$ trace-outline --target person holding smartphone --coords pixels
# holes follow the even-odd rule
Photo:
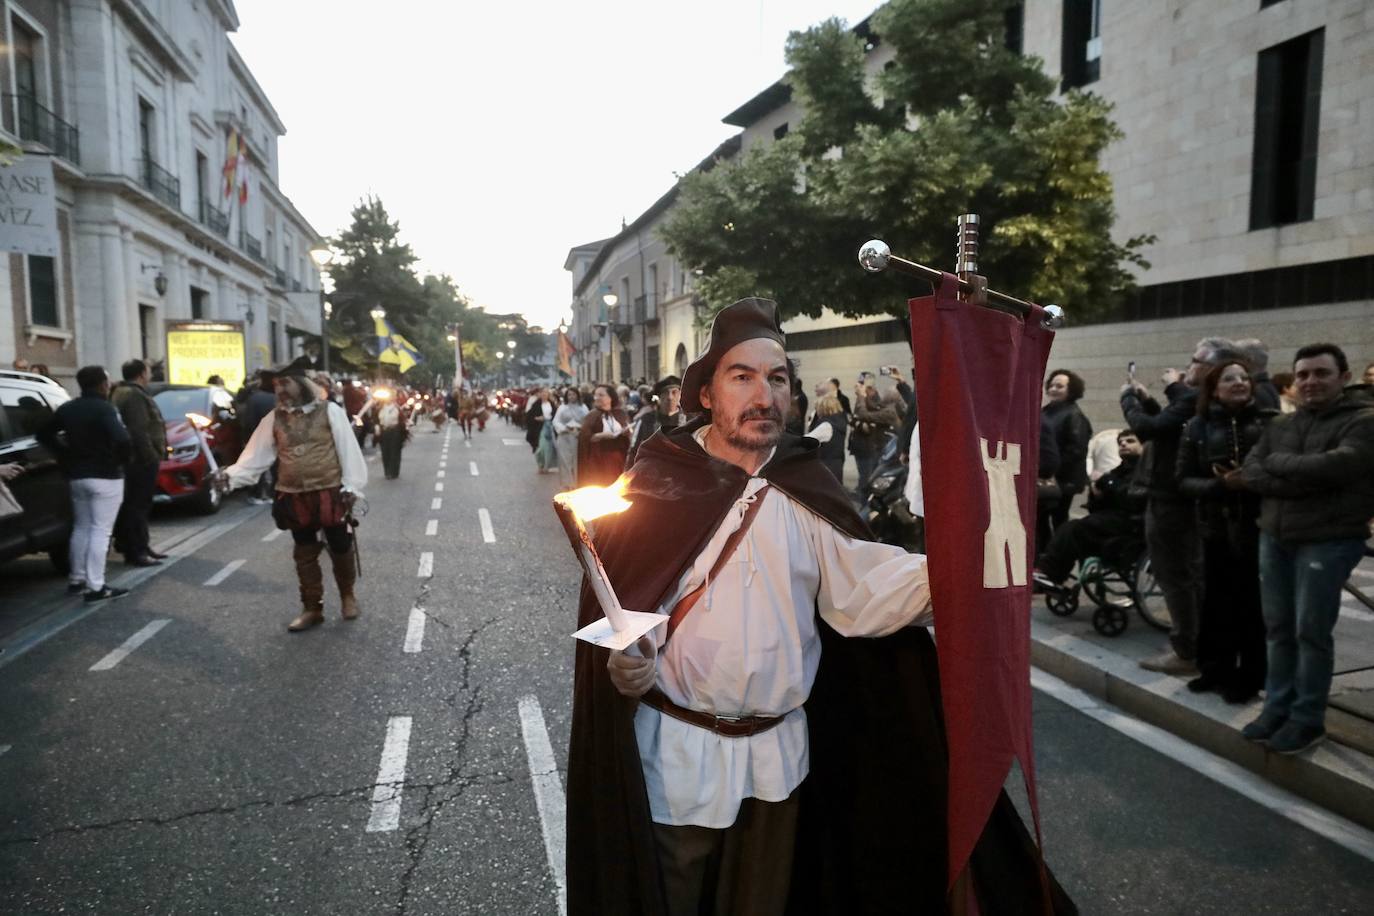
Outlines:
[[[1196,501],[1197,525],[1203,551],[1203,589],[1196,658],[1199,675],[1187,683],[1193,692],[1217,691],[1231,704],[1251,701],[1264,685],[1266,673],[1265,625],[1262,613],[1259,574],[1259,535],[1260,495],[1247,489],[1241,477],[1241,465],[1278,410],[1258,405],[1248,364],[1234,359],[1211,367],[1200,384],[1196,415],[1187,423],[1178,443],[1177,466],[1179,494]]]

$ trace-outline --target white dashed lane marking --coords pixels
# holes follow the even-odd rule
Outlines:
[[[433,576],[433,552],[422,552],[420,556],[418,572],[417,577],[425,578]]]
[[[246,559],[238,559],[231,562],[204,582],[203,585],[207,587],[211,587],[219,585],[235,571],[246,563]]]
[[[489,543],[495,543],[496,540],[490,514],[486,508],[479,508],[479,521],[481,526],[484,542]]]
[[[262,537],[260,541],[267,542],[271,542],[284,533],[284,529],[274,528],[267,534]]]
[[[151,622],[127,639],[122,645],[115,649],[91,666],[90,671],[104,671],[114,668],[140,646],[155,635],[171,621],[170,619],[159,619]]]
[[[442,503],[442,497],[433,497],[431,504],[431,510],[440,510]]]
[[[421,651],[425,627],[426,617],[425,611],[421,608],[416,607],[411,609],[404,644],[404,652],[413,654]]]
[[[549,867],[554,880],[558,910],[561,916],[567,916],[565,863],[566,859],[565,796],[540,706],[534,695],[520,698],[518,707],[522,730]]]
[[[435,492],[444,492],[444,482],[436,482],[435,487]]]
[[[410,716],[396,716],[389,719],[372,801],[371,813],[366,828],[366,833],[395,831],[399,825],[412,720]]]
[[[475,477],[480,475],[475,461],[470,461],[469,464],[470,471],[470,475]]]
[[[430,519],[427,523],[425,532],[426,536],[436,536],[438,527],[438,519]]]

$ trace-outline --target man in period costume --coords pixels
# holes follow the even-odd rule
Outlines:
[[[652,390],[652,403],[645,405],[632,422],[631,442],[626,463],[627,468],[633,465],[643,444],[660,429],[670,429],[685,425],[687,416],[681,409],[682,382],[677,376],[669,375],[658,381]]]
[[[253,484],[276,460],[278,473],[272,513],[278,527],[292,533],[302,612],[287,626],[291,632],[301,631],[322,623],[324,588],[320,556],[327,546],[346,621],[356,618],[361,613],[354,591],[358,567],[347,515],[368,481],[366,464],[343,407],[322,398],[312,383],[290,366],[275,376],[276,408],[260,421],[236,464],[223,469],[219,485],[226,489]]]
[[[630,474],[628,511],[598,520],[595,542],[623,606],[668,614],[668,622],[625,654],[578,643],[568,782],[568,904],[572,914],[617,914],[946,912],[946,761],[936,667],[924,557],[875,542],[837,481],[816,457],[815,442],[782,433],[792,383],[774,302],[747,298],[717,314],[709,348],[684,374],[683,408],[704,416],[646,441]],[[1074,913],[1073,905],[1048,875],[1005,794],[995,808],[966,872],[981,913]],[[578,625],[600,618],[598,602],[584,582]]]

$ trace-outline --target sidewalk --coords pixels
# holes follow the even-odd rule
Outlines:
[[[1239,730],[1259,712],[1260,701],[1242,706],[1227,705],[1217,694],[1194,694],[1186,689],[1186,678],[1154,673],[1140,668],[1138,662],[1167,648],[1167,635],[1147,625],[1133,610],[1126,631],[1116,638],[1099,635],[1091,625],[1093,604],[1084,597],[1077,613],[1063,618],[1052,615],[1038,597],[1032,609],[1031,656],[1033,665],[1152,724],[1269,779],[1273,783],[1366,827],[1374,830],[1374,670],[1336,676],[1327,717],[1328,740],[1305,754],[1285,758],[1240,737]],[[1336,632],[1336,672],[1374,665],[1374,614],[1351,596],[1345,596]],[[1374,592],[1374,561],[1366,559],[1355,582],[1367,593]]]

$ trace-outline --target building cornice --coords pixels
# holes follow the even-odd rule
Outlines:
[[[311,238],[312,244],[321,242],[325,239],[299,211],[288,197],[273,183],[262,176],[257,186],[263,189],[265,194],[270,197],[275,205],[298,224],[298,227],[303,228]]]
[[[180,48],[173,38],[147,9],[142,0],[111,0],[111,7],[124,20],[131,30],[180,81],[193,82],[198,75],[198,69]]]
[[[274,107],[235,47],[232,41],[228,41],[228,60],[231,71],[239,78],[257,105],[263,110],[276,134],[280,136],[286,134],[286,128]]]

